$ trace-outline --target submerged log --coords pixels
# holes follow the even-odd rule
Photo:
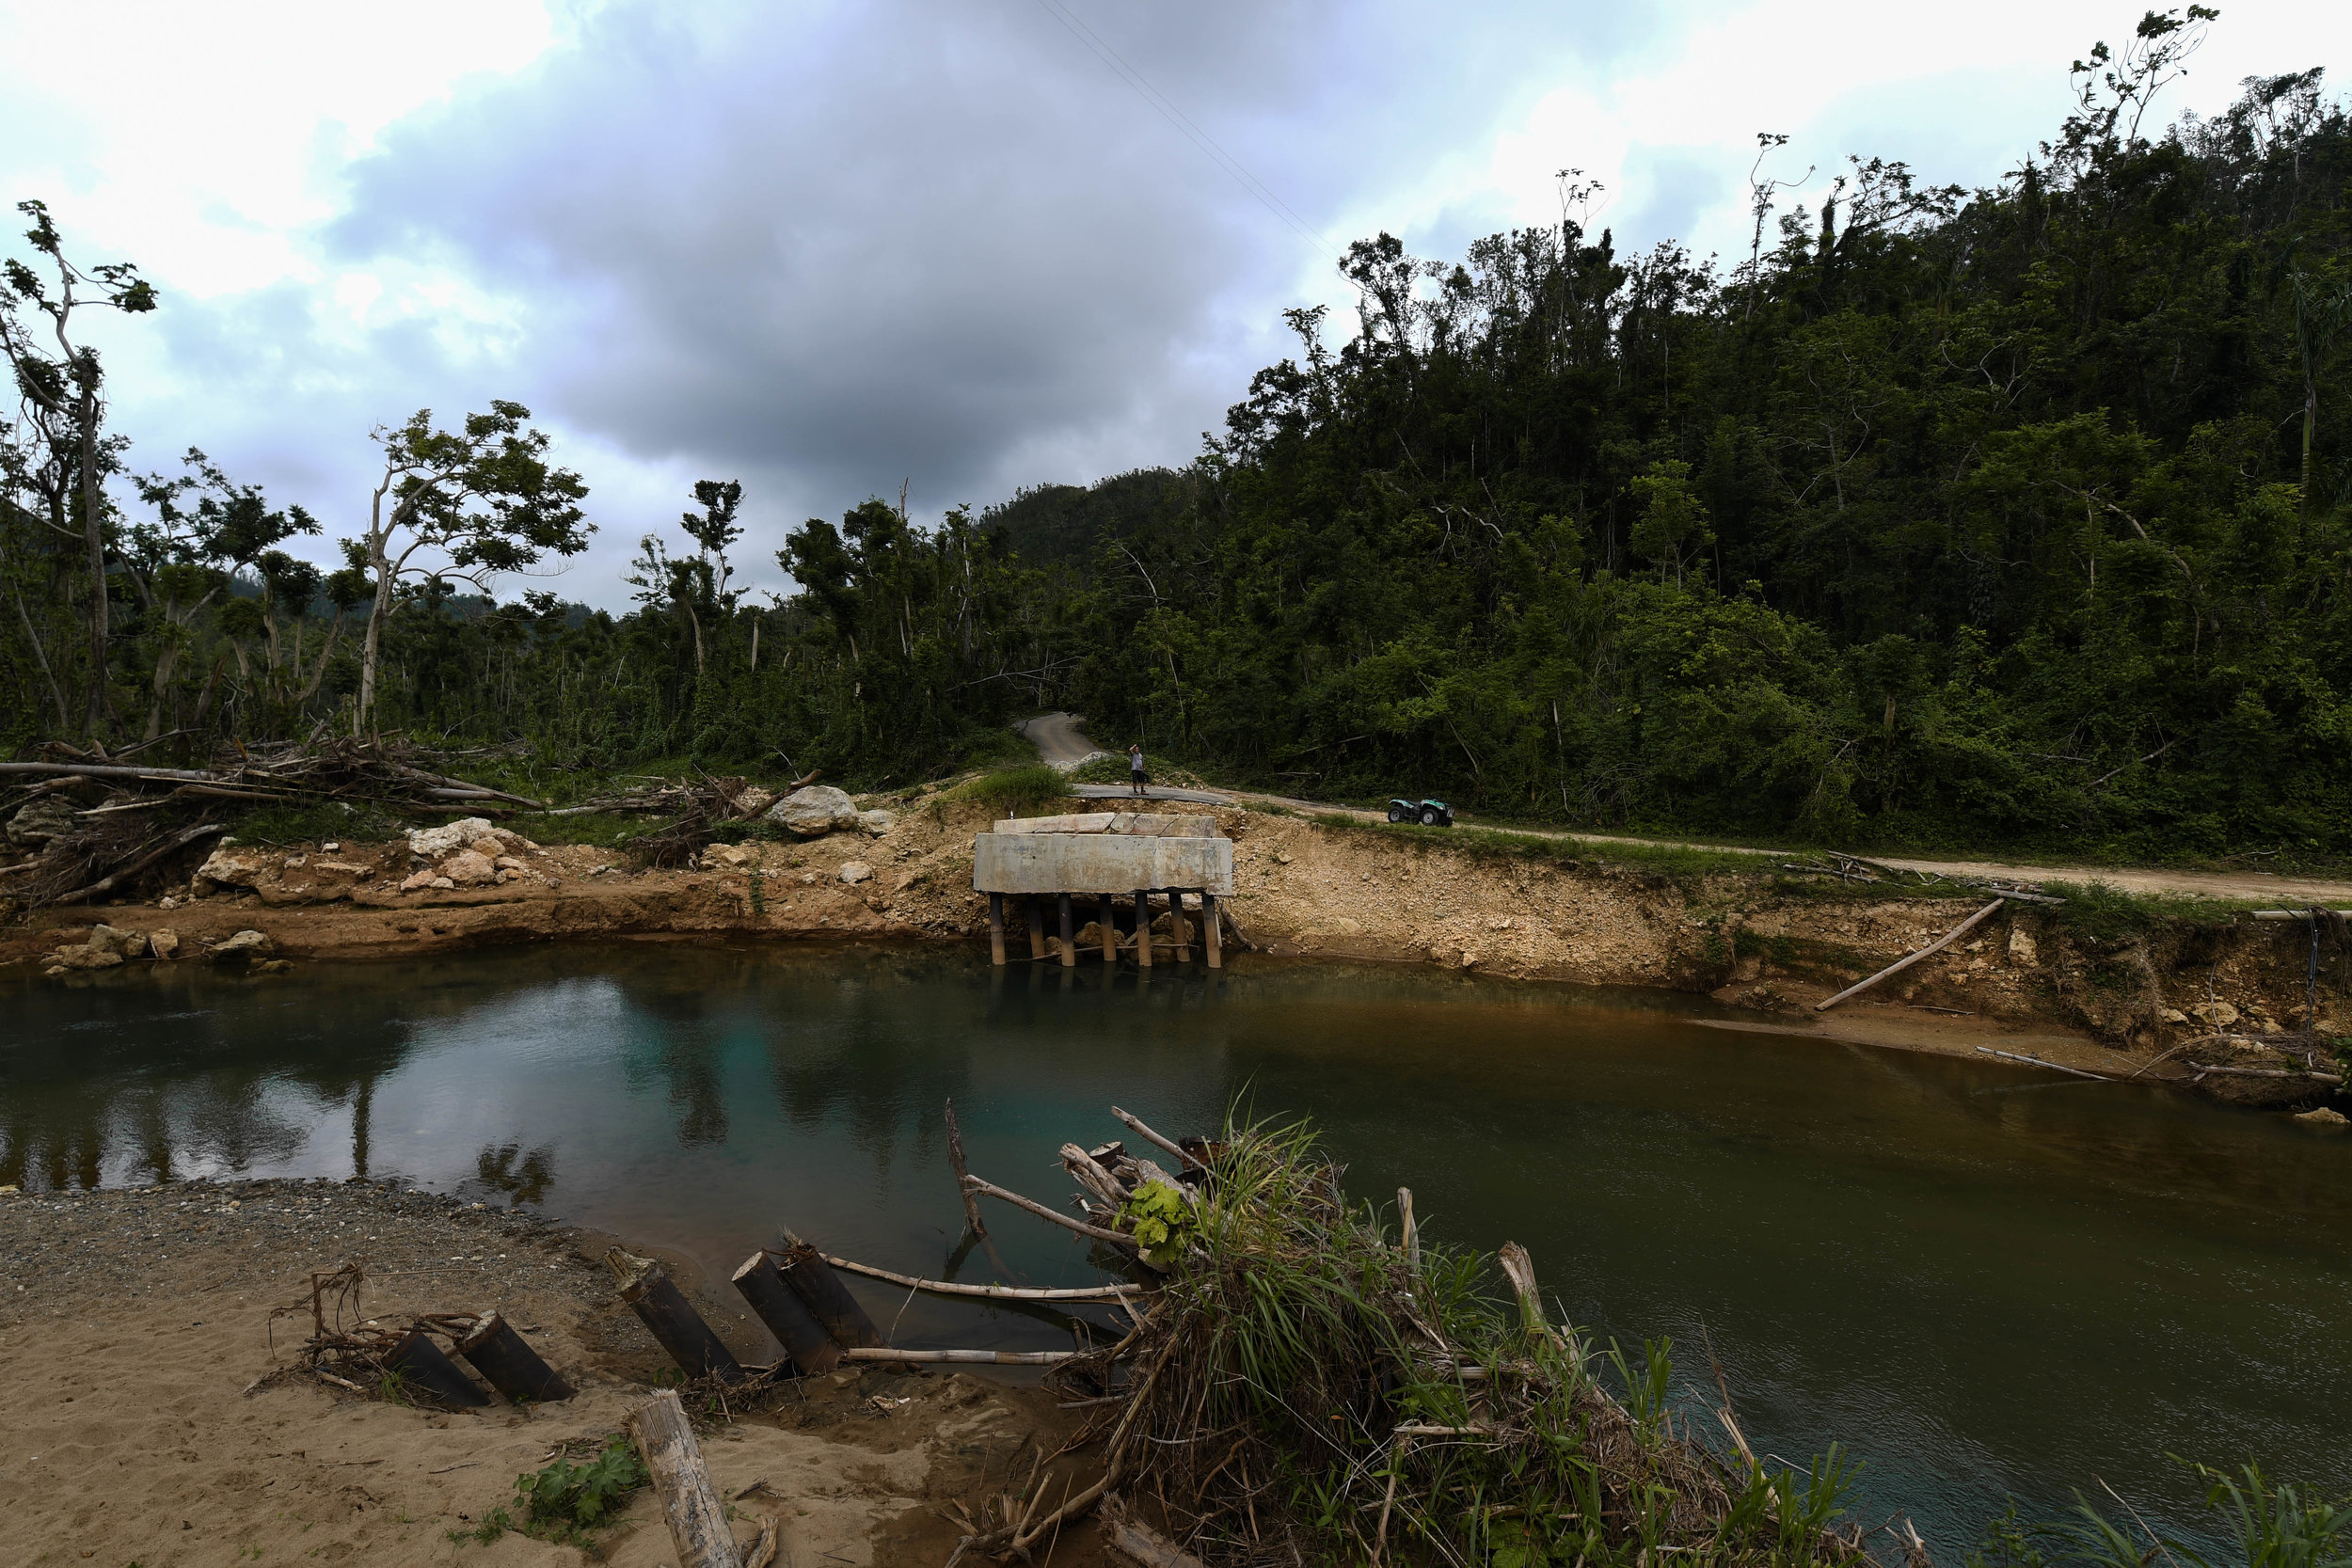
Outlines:
[[[752,1255],[735,1273],[731,1281],[761,1322],[775,1335],[797,1375],[820,1376],[835,1369],[841,1353],[808,1307],[783,1277],[772,1256],[764,1249]]]
[[[884,1339],[862,1307],[816,1248],[802,1241],[779,1258],[779,1269],[787,1284],[798,1294],[835,1344],[845,1349],[881,1346]]]
[[[879,1347],[862,1347],[841,1353],[846,1361],[899,1364],[933,1364],[944,1363],[1029,1366],[1052,1366],[1088,1353],[1072,1351],[1021,1353],[959,1349],[912,1350]]]
[[[681,1568],[741,1568],[741,1560],[727,1521],[725,1507],[714,1485],[675,1390],[662,1390],[630,1412],[624,1422],[641,1455],[662,1507]]]
[[[1063,1301],[1085,1302],[1108,1302],[1148,1293],[1151,1288],[1129,1283],[1078,1288],[1047,1288],[962,1284],[957,1282],[925,1279],[829,1255],[823,1255],[833,1267],[881,1279],[912,1290],[945,1295],[999,1300],[1040,1302]]]
[[[966,1183],[969,1174],[952,1099],[946,1101],[945,1116],[948,1158],[963,1207],[967,1232],[973,1236],[986,1238],[987,1231],[975,1196]]]
[[[412,1330],[402,1338],[383,1358],[385,1367],[402,1379],[404,1387],[422,1394],[431,1402],[452,1409],[486,1407],[490,1400],[423,1330]]]
[[[658,1261],[630,1255],[614,1246],[604,1259],[619,1282],[623,1298],[678,1367],[690,1377],[714,1376],[731,1382],[744,1375],[739,1363],[679,1291]]]
[[[457,1341],[457,1351],[496,1390],[515,1403],[557,1402],[572,1397],[574,1390],[521,1337],[495,1308],[478,1317],[474,1328]]]

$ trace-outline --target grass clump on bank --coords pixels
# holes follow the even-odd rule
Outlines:
[[[1155,1511],[1190,1551],[1215,1565],[1369,1560],[1504,1565],[1657,1563],[1669,1554],[1727,1564],[1841,1563],[1863,1557],[1864,1531],[1843,1519],[1854,1466],[1835,1449],[1802,1472],[1705,1448],[1667,1414],[1670,1347],[1653,1342],[1637,1356],[1596,1347],[1547,1319],[1526,1253],[1512,1245],[1494,1258],[1428,1244],[1341,1194],[1340,1174],[1306,1126],[1229,1125],[1223,1140],[1201,1149],[1207,1170],[1158,1301],[1124,1342],[1058,1368],[1054,1380],[1075,1397],[1122,1390],[1106,1416],[1108,1488]],[[1019,1531],[974,1546],[1015,1551]],[[1499,1268],[1516,1293],[1489,1291]]]
[[[1068,794],[1068,779],[1058,771],[1042,764],[993,771],[953,786],[941,794],[946,800],[979,802],[1006,815],[1020,815],[1063,800]]]

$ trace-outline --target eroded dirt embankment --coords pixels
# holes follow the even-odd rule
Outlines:
[[[1745,871],[1664,875],[1630,863],[1500,850],[1490,842],[1327,825],[1288,814],[1233,807],[1215,813],[1235,846],[1237,920],[1254,944],[1279,954],[1437,964],[1518,978],[1656,986],[1706,993],[1753,1015],[1752,1026],[1969,1054],[1987,1045],[2098,1071],[2175,1076],[2191,1057],[2258,1070],[2205,1077],[2203,1090],[2245,1103],[2315,1104],[2329,1095],[2322,1080],[2260,1077],[2315,1065],[2291,1044],[2306,1028],[2310,932],[2300,924],[2247,920],[2127,924],[2107,931],[2050,907],[2010,903],[1949,948],[1827,1015],[1809,1005],[1935,940],[1976,907],[1972,899],[1921,897]],[[41,911],[0,937],[0,964],[35,964],[62,983],[88,983],[110,943],[124,961],[203,961],[246,930],[245,962],[375,957],[529,942],[607,938],[982,941],[986,901],[971,888],[972,838],[988,824],[985,808],[931,799],[905,801],[888,832],[710,847],[692,869],[642,872],[608,849],[535,846],[511,835],[479,846],[481,864],[418,858],[407,843],[228,847],[165,904]],[[2322,930],[2318,1033],[2352,1034],[2344,933]]]

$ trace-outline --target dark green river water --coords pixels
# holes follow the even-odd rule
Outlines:
[[[0,994],[0,1183],[64,1187],[239,1175],[384,1175],[509,1202],[692,1255],[719,1277],[786,1223],[834,1250],[914,1273],[941,1272],[961,1231],[939,1113],[955,1097],[975,1171],[1056,1203],[1069,1192],[1054,1150],[1115,1135],[1114,1101],[1168,1132],[1211,1131],[1235,1098],[1316,1119],[1359,1196],[1410,1185],[1432,1236],[1484,1248],[1519,1240],[1573,1321],[1605,1338],[1672,1338],[1679,1369],[1712,1385],[1702,1345],[1712,1345],[1756,1446],[1798,1462],[1836,1439],[1864,1461],[1864,1507],[1909,1510],[1939,1549],[1967,1543],[2010,1493],[2046,1513],[2100,1481],[2187,1527],[2195,1490],[2166,1454],[2265,1467],[2352,1491],[2352,1140],[2121,1085],[2058,1084],[2001,1066],[1697,1027],[1684,999],[1266,960],[1107,984],[1095,969],[993,972],[966,952],[641,947],[492,952],[434,961],[311,967],[291,980],[247,982],[190,967],[73,987],[10,981]],[[866,1299],[901,1343],[1054,1347],[1069,1340],[1047,1323],[874,1290]],[[1035,1284],[1093,1279],[1075,1241],[1007,1210],[991,1216],[1007,1264]]]

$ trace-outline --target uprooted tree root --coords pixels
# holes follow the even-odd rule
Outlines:
[[[1048,1379],[1066,1399],[1098,1402],[1092,1486],[1068,1494],[1051,1474],[1032,1479],[1021,1509],[997,1512],[994,1528],[966,1536],[957,1552],[1026,1560],[1075,1517],[1103,1502],[1156,1517],[1195,1556],[1220,1568],[1335,1560],[1434,1564],[1655,1563],[1662,1552],[1722,1564],[1869,1563],[1862,1528],[1840,1523],[1851,1469],[1835,1449],[1806,1473],[1769,1469],[1751,1454],[1727,1404],[1715,1412],[1730,1446],[1715,1448],[1666,1408],[1670,1368],[1663,1344],[1632,1360],[1613,1347],[1603,1353],[1546,1321],[1526,1252],[1510,1245],[1495,1259],[1425,1245],[1412,1231],[1408,1203],[1400,1235],[1369,1205],[1350,1205],[1306,1128],[1232,1127],[1221,1144],[1186,1143],[1194,1157],[1180,1179],[1190,1215],[1173,1225],[1165,1283],[1122,1341],[1061,1362]],[[1129,1190],[1121,1219],[1168,1205],[1113,1145],[1079,1179],[1101,1200],[1109,1184]],[[1489,1294],[1490,1262],[1499,1263],[1517,1299]],[[1920,1558],[1915,1535],[1895,1543],[1905,1557]]]

